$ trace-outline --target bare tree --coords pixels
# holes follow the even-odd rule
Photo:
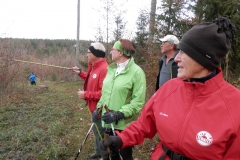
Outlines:
[[[152,50],[151,48],[153,41],[155,30],[155,23],[156,7],[157,1],[155,0],[151,0],[151,7],[150,16],[149,31],[148,41],[149,45],[148,51],[151,55]]]
[[[80,23],[80,0],[78,0],[77,13],[78,17],[77,15],[77,33],[76,48],[76,63],[75,61],[76,65],[78,64],[78,60],[80,48],[79,37]]]
[[[104,18],[106,21],[106,53],[110,52],[109,51],[109,31],[110,19],[110,15],[114,15],[112,14],[113,12],[113,7],[114,9],[113,4],[114,6],[113,1],[114,0],[103,0],[104,3],[104,5],[105,3],[104,8],[106,12],[106,16],[105,14]]]
[[[96,32],[95,38],[97,42],[103,42],[103,34],[102,30],[100,26],[99,25],[96,29],[97,33]]]
[[[155,0],[151,0],[151,4],[150,19],[149,31],[149,35],[148,39],[149,43],[152,43],[153,42],[154,32],[155,21],[156,9],[157,1]]]

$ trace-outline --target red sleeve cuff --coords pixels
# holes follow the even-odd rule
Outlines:
[[[116,133],[121,139],[123,143],[123,145],[121,149],[122,149],[128,146],[126,143],[127,142],[127,138],[122,134],[118,131],[116,131]]]

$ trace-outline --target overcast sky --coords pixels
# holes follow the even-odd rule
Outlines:
[[[76,39],[77,35],[77,6],[78,0],[0,0],[0,37],[5,38],[5,37],[20,38],[43,39]],[[103,23],[102,17],[98,10],[107,11],[101,9],[102,3],[100,0],[80,0],[80,40],[95,40],[96,30],[97,26]],[[126,31],[127,29],[129,33],[133,31],[136,25],[136,21],[139,14],[140,9],[145,9],[150,10],[150,0],[113,0],[118,9],[127,11],[124,16],[127,22]]]

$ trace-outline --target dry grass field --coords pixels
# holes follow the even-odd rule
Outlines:
[[[1,95],[0,112],[0,159],[7,160],[69,160],[74,159],[83,140],[91,124],[91,117],[87,108],[84,100],[80,100],[77,96],[77,90],[82,85],[81,81],[75,82],[46,82],[38,83],[37,86],[30,86],[27,80],[25,89],[20,88],[15,88],[15,91],[11,95],[7,96]],[[141,145],[134,147],[134,157],[140,160],[148,160],[151,149],[156,143],[156,137],[152,140],[147,140]],[[88,138],[83,147],[78,158],[80,160],[86,160],[88,155],[94,152],[93,143],[94,137],[92,133]]]

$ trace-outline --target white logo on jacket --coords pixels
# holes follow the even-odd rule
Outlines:
[[[97,74],[93,74],[92,78],[93,77],[94,80],[97,76]]]
[[[210,146],[211,145],[213,141],[213,137],[212,136],[209,132],[205,131],[201,131],[197,133],[196,138],[197,142],[202,146]]]
[[[165,113],[161,112],[159,114],[162,116],[168,117],[169,116]]]

